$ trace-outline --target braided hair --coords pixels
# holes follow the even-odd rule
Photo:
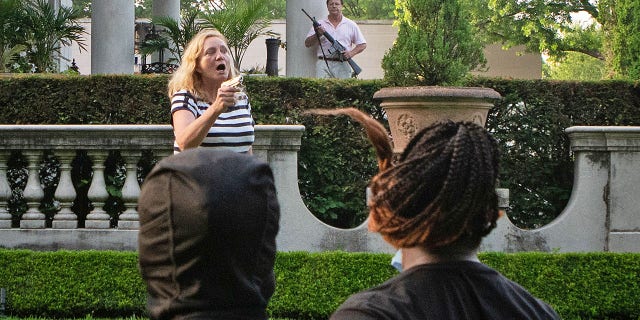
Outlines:
[[[318,114],[346,114],[362,124],[376,151],[380,172],[370,181],[372,196],[368,204],[370,209],[369,230],[381,233],[386,241],[398,248],[405,247],[421,246],[429,250],[437,250],[461,243],[472,249],[478,246],[482,238],[493,229],[499,216],[497,195],[495,191],[498,174],[499,151],[496,140],[482,127],[471,122],[454,122],[449,120],[435,123],[421,130],[412,138],[395,165],[391,161],[393,154],[386,129],[378,122],[355,108],[329,110],[312,110]]]

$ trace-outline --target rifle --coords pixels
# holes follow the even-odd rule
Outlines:
[[[345,60],[344,53],[347,49],[341,44],[337,41],[326,31],[323,35],[332,45],[330,49],[329,48],[329,53],[332,54],[337,53],[341,61],[347,61],[352,69],[353,71],[353,75],[356,76],[363,70],[350,58]],[[320,26],[315,17],[311,17],[304,9],[301,9],[304,14],[312,21],[314,29]]]

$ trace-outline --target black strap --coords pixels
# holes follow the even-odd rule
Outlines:
[[[318,41],[318,46],[319,44],[322,53],[323,59],[327,68],[327,70],[332,78],[336,78],[336,77],[332,72],[330,68],[328,63],[327,58],[323,49],[321,41],[320,36],[314,28],[315,33]]]

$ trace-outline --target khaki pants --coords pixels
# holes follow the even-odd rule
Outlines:
[[[341,78],[345,79],[347,78],[351,78],[352,70],[348,62],[332,61],[325,61],[319,58],[316,64],[316,78]],[[329,69],[326,68],[328,63]]]

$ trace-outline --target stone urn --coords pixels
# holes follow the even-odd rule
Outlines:
[[[414,135],[421,129],[437,121],[448,119],[455,121],[470,121],[485,126],[488,111],[501,96],[498,92],[490,88],[472,87],[419,86],[413,87],[392,87],[384,88],[376,92],[373,97],[375,101],[380,101],[380,105],[386,112],[391,132],[393,143],[393,152],[397,155],[401,153]]]

